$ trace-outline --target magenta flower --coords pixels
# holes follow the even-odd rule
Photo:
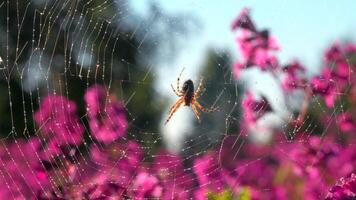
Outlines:
[[[238,181],[240,186],[242,185],[246,185],[251,186],[255,188],[262,188],[267,187],[273,185],[273,183],[272,182],[276,172],[276,168],[278,165],[278,160],[274,160],[273,158],[264,158],[259,160],[256,162],[251,161],[253,160],[239,160],[239,166],[235,169],[237,174],[238,174],[237,177],[240,177]],[[254,178],[256,177],[260,177],[258,179]]]
[[[282,81],[282,87],[285,91],[289,92],[299,88],[303,88],[305,85],[306,81],[303,76],[305,71],[305,68],[297,61],[293,61],[293,62],[287,65],[283,68],[284,73],[285,71],[285,76]]]
[[[219,146],[219,161],[222,167],[228,171],[232,171],[236,169],[237,163],[237,154],[235,153],[239,152],[240,143],[239,142],[239,137],[235,135],[231,135],[224,137],[224,138]]]
[[[342,53],[341,47],[339,43],[334,43],[336,44],[333,44],[330,48],[326,50],[324,57],[326,62],[333,62],[338,61],[344,58],[343,51]]]
[[[345,60],[343,60],[336,63],[334,64],[336,65],[333,71],[333,74],[337,79],[338,80],[346,82],[348,81],[352,73],[351,67],[349,63]]]
[[[339,145],[334,144],[327,140],[323,141],[318,137],[314,136],[307,139],[306,143],[294,145],[294,147],[290,152],[291,158],[298,164],[295,166],[299,166],[305,170],[309,170],[305,167],[307,166],[312,165],[319,165],[317,164],[324,165],[327,161],[327,160],[333,157],[338,155],[340,150],[338,146]],[[307,171],[308,174],[312,171]]]
[[[279,46],[275,38],[268,36],[268,32],[266,31],[260,34],[257,34],[246,31],[242,31],[240,36],[236,40],[239,46],[242,56],[244,65],[249,66],[256,65],[262,69],[260,70],[266,70],[270,67],[275,68],[278,64],[277,58],[271,53],[274,51],[279,50]]]
[[[79,186],[77,190],[68,191],[67,194],[71,194],[71,199],[121,199],[126,196],[127,196],[127,190],[114,183],[106,182],[107,183],[96,185],[90,186],[86,186],[86,188],[80,188]]]
[[[0,183],[3,187],[0,187],[0,195],[1,199],[27,199],[27,197],[36,196],[37,192],[41,190],[47,190],[50,186],[50,179],[47,172],[40,163],[38,156],[38,151],[41,146],[39,138],[30,138],[27,142],[21,139],[14,143],[6,145],[3,142],[0,146]]]
[[[133,182],[132,187],[132,191],[134,194],[134,198],[139,200],[140,199],[154,198],[158,198],[162,196],[162,192],[163,188],[159,185],[159,181],[158,178],[146,172],[140,172],[138,174]]]
[[[352,55],[356,53],[356,44],[354,43],[350,43],[352,42],[348,43],[347,43],[344,48],[344,50],[346,54],[346,56],[348,56]]]
[[[352,117],[351,113],[347,112],[344,112],[337,116],[337,122],[339,126],[341,131],[346,132],[351,132],[356,130],[356,125]]]
[[[272,54],[271,53],[268,49],[264,49],[260,48],[261,49],[257,49],[254,53],[254,57],[252,60],[252,62],[256,65],[260,67],[260,69],[264,71],[265,70],[277,68],[278,64],[278,60],[277,57]]]
[[[196,174],[200,187],[213,192],[219,192],[223,190],[225,185],[223,176],[221,172],[221,169],[219,165],[218,160],[215,154],[215,152],[210,152],[208,153],[207,153],[201,157],[195,159],[193,167],[194,173]]]
[[[194,189],[193,187],[181,187],[183,186],[176,185],[173,183],[169,184],[164,184],[163,187],[164,190],[161,199],[164,200],[170,200],[191,199],[191,197],[190,193],[195,190]]]
[[[354,51],[355,45],[350,44],[342,45],[336,43],[327,50],[325,54],[325,66],[321,74],[321,75],[313,77],[310,81],[311,87],[315,94],[320,94],[325,100],[327,106],[332,107],[339,95],[344,94],[346,95],[350,88],[352,92],[353,90],[352,84],[353,86],[354,71],[355,65],[350,62],[350,59],[356,51]]]
[[[97,144],[92,144],[90,148],[90,157],[89,162],[84,163],[81,167],[82,169],[86,169],[81,177],[78,177],[80,182],[89,184],[105,185],[109,183],[113,183],[117,186],[125,189],[129,188],[143,158],[143,152],[140,146],[136,142],[132,141],[119,141],[103,147]]]
[[[125,135],[126,135],[126,130],[128,126],[128,124],[126,120],[126,116],[124,108],[122,104],[118,102],[114,102],[116,103],[111,103],[107,105],[105,111],[101,113],[95,118],[90,118],[89,121],[90,128],[93,135],[97,140],[106,143],[104,144],[108,144],[117,139]]]
[[[75,103],[62,96],[54,95],[49,95],[45,97],[41,103],[39,110],[35,113],[34,118],[41,130],[47,137],[55,140],[60,145],[65,145],[72,144],[77,145],[81,143],[84,130],[83,126],[80,122],[76,112],[77,108]]]
[[[242,70],[248,68],[246,67],[249,67],[244,64],[238,61],[236,61],[233,66],[233,72],[235,79],[238,79],[236,80],[240,79],[241,73]]]
[[[268,100],[264,97],[263,96],[261,100],[256,100],[252,93],[250,92],[246,92],[246,96],[243,100],[242,102],[242,106],[244,111],[244,118],[246,122],[250,125],[251,125],[255,124],[257,120],[263,116],[265,114],[272,111],[272,108],[268,102]]]
[[[40,153],[41,160],[42,159],[48,161],[50,161],[61,155],[62,155],[61,145],[56,139],[52,139],[50,140],[49,140]]]
[[[255,26],[249,15],[249,9],[245,8],[239,15],[233,23],[232,26],[232,30],[235,31],[239,28],[241,28],[241,34],[237,37],[236,41],[238,45],[241,52],[242,58],[240,61],[237,61],[234,66],[235,77],[239,78],[241,68],[242,69],[251,67],[255,65],[259,67],[262,70],[273,70],[278,68],[278,61],[277,57],[272,53],[280,49],[275,38],[271,37],[268,30],[264,30],[258,31]]]
[[[313,92],[314,92],[318,94],[328,94],[331,89],[332,89],[333,85],[329,77],[325,76],[315,76],[311,79],[310,83],[313,90]]]
[[[324,98],[325,102],[328,107],[332,107],[333,106],[335,101],[336,101],[337,96],[337,92],[335,87],[333,83],[330,79],[329,77],[321,75],[322,76],[314,76],[310,81],[310,83],[312,90],[315,94],[319,94]]]
[[[200,187],[194,191],[194,199],[199,200],[204,200],[208,199],[207,195],[209,191],[209,190],[205,188]]]
[[[124,142],[124,141],[116,143],[104,148],[101,148],[97,145],[91,145],[91,152],[90,150],[91,159],[100,166],[113,166],[124,169],[127,171],[132,171],[137,169],[143,158],[144,153],[140,145],[133,141],[129,140],[130,141]]]
[[[85,100],[87,104],[88,115],[91,132],[95,139],[104,143],[108,144],[126,135],[126,129],[128,128],[128,124],[126,118],[125,110],[123,104],[119,102],[115,101],[105,103],[105,98],[106,93],[104,88],[98,85],[95,85],[88,89],[85,95]]]
[[[120,193],[126,193],[132,182],[135,177],[136,170],[137,170],[143,158],[143,153],[139,146],[134,142],[129,141],[127,144],[123,143],[116,143],[112,146],[109,145],[104,147],[93,144],[90,148],[90,159],[80,165],[80,169],[83,169],[80,176],[77,176],[75,180],[81,184],[94,185],[98,186],[98,192],[105,188],[113,186],[116,188],[121,190]],[[96,196],[96,193],[91,194]]]
[[[352,199],[356,199],[356,174],[352,173],[349,177],[345,178],[341,178],[339,182],[330,189],[326,197],[327,200],[337,200]]]
[[[325,64],[326,66],[323,71],[322,75],[326,76],[338,83],[337,86],[337,91],[342,92],[347,88],[345,87],[349,84],[353,77],[353,69],[354,65],[349,61],[349,57],[352,57],[352,54],[356,52],[352,50],[354,45],[350,44],[347,44],[342,46],[339,44],[334,44],[325,54]]]
[[[250,60],[253,56],[255,49],[256,44],[254,41],[255,39],[252,33],[248,31],[243,30],[240,35],[236,38],[236,43],[237,43],[243,59],[244,63],[248,64],[249,66],[253,64],[254,63],[249,63]],[[258,43],[257,45],[259,45]]]
[[[85,101],[87,104],[87,112],[89,117],[91,117],[95,118],[98,114],[104,110],[106,102],[107,93],[104,87],[103,87],[99,85],[94,85],[92,86],[86,90],[84,97]]]
[[[177,177],[182,176],[184,172],[183,171],[182,158],[181,160],[180,156],[169,153],[163,150],[154,156],[155,158],[153,162],[152,169],[155,174],[157,174],[158,177],[165,182],[166,181],[174,181]]]
[[[164,184],[163,191],[163,195],[162,199],[187,199],[191,195],[192,189],[194,185],[194,179],[191,173],[187,172],[184,172],[183,161],[179,155],[173,154],[168,152],[162,149],[159,153],[154,156],[154,160],[152,166],[152,171],[160,180],[163,186]]]
[[[256,29],[254,24],[250,17],[250,9],[248,8],[243,8],[239,15],[237,17],[233,22],[231,26],[231,28],[234,32],[235,31],[239,28],[245,29],[250,31],[252,32],[256,32]]]
[[[286,73],[286,74],[282,81],[282,87],[284,91],[289,92],[294,91],[296,89],[300,88],[302,86],[303,82],[297,75],[289,73]]]

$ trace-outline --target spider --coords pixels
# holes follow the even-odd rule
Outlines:
[[[177,101],[170,109],[168,117],[166,121],[165,120],[165,124],[167,124],[175,112],[183,105],[187,106],[191,106],[192,109],[195,115],[195,116],[198,120],[200,123],[200,114],[199,109],[204,112],[213,112],[217,110],[217,108],[213,108],[207,109],[205,108],[197,101],[201,95],[203,87],[203,79],[201,79],[197,89],[198,90],[194,91],[194,85],[193,81],[189,79],[185,81],[183,85],[182,90],[180,90],[179,85],[181,75],[181,73],[182,75],[184,68],[177,79],[177,88],[175,89],[171,83],[171,85],[173,92],[179,97],[180,97]]]

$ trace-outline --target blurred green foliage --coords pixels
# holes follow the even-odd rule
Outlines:
[[[242,187],[237,197],[233,195],[234,193],[227,189],[222,191],[218,193],[209,192],[208,195],[208,199],[211,200],[249,200],[251,199],[250,190],[246,187]]]
[[[202,119],[206,122],[201,125],[203,129],[226,134],[229,133],[236,133],[238,129],[237,119],[240,113],[240,102],[242,95],[242,87],[234,79],[232,71],[231,72],[232,61],[229,54],[226,50],[216,50],[210,49],[206,55],[205,63],[203,64],[201,74],[205,81],[205,94],[198,100],[207,107],[213,106],[219,108],[218,112],[203,115]]]

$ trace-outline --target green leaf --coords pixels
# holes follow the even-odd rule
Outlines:
[[[240,195],[239,193],[239,198],[237,199],[242,200],[250,200],[251,198],[250,192],[248,188],[247,187],[243,187],[241,190]]]
[[[233,193],[231,190],[227,189],[223,191],[218,193],[214,192],[208,192],[208,194],[207,195],[209,200],[251,200],[251,196],[250,191],[248,187],[243,187],[240,192],[237,196],[233,194]]]
[[[229,190],[225,190],[219,193],[215,193],[211,192],[208,193],[208,199],[211,200],[233,200],[233,193]]]

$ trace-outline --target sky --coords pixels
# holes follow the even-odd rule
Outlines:
[[[252,9],[252,16],[259,28],[268,28],[278,40],[282,47],[282,50],[279,55],[282,61],[297,58],[301,59],[309,68],[317,68],[320,63],[319,59],[322,52],[330,42],[338,39],[355,38],[351,31],[356,30],[356,1],[349,0],[339,1],[330,1],[320,0],[310,1],[306,0],[292,1],[283,0],[261,1],[231,0],[159,0],[157,1],[165,12],[172,13],[187,13],[195,15],[203,26],[198,38],[193,36],[195,41],[191,44],[205,48],[208,46],[225,47],[236,51],[234,42],[234,38],[230,30],[230,25],[232,21],[243,7],[248,7]],[[151,0],[141,0],[132,2],[135,9],[144,10]],[[198,56],[190,52],[186,52],[187,56]],[[188,59],[195,62],[199,59]]]
[[[333,42],[347,39],[356,40],[355,34],[356,26],[356,1],[349,0],[339,1],[333,1],[317,0],[313,1],[307,0],[292,1],[286,0],[258,1],[234,0],[156,0],[167,14],[186,13],[186,16],[194,15],[200,22],[201,28],[196,35],[192,35],[186,44],[183,45],[176,57],[171,63],[164,63],[161,69],[158,73],[159,82],[168,84],[160,84],[161,89],[158,91],[168,91],[172,93],[172,104],[176,100],[173,93],[170,90],[170,83],[176,84],[176,79],[183,67],[186,68],[184,75],[194,80],[198,80],[199,66],[202,64],[207,48],[211,47],[215,48],[226,49],[231,52],[233,59],[238,58],[238,50],[236,46],[234,36],[230,30],[230,24],[243,7],[247,7],[251,8],[252,17],[258,28],[268,28],[272,35],[276,37],[281,47],[281,51],[277,54],[282,64],[294,59],[299,59],[307,68],[312,73],[316,74],[322,65],[321,58],[323,51]],[[168,138],[171,138],[175,144],[177,140],[181,140],[185,137],[180,135],[184,126],[187,132],[191,127],[182,125],[188,123],[191,118],[187,118],[185,114],[192,112],[188,109],[183,109],[182,113],[177,113],[176,119],[176,123],[165,128],[168,133]],[[253,87],[262,91],[269,90],[273,87],[273,83],[262,75],[258,74],[252,76]],[[138,12],[145,12],[148,4],[152,0],[139,0],[131,2],[134,9]],[[275,97],[277,104],[279,96]],[[180,129],[179,133],[173,130]]]

